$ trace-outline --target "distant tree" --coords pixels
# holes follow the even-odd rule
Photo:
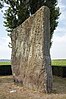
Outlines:
[[[10,32],[19,25],[23,22],[31,15],[35,13],[40,7],[44,5],[49,7],[50,11],[50,39],[51,39],[55,29],[56,29],[56,28],[58,24],[57,18],[58,19],[60,14],[59,11],[59,7],[57,7],[57,0],[1,0],[0,2],[0,6],[2,9],[3,5],[3,2],[8,5],[8,9],[5,11],[4,16],[5,20],[4,23],[6,28],[7,26],[7,31]]]

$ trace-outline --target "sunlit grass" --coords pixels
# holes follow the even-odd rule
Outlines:
[[[66,59],[56,59],[51,61],[51,65],[58,66],[66,66]],[[11,62],[9,61],[7,62],[0,62],[0,65],[11,65]]]
[[[52,60],[51,63],[52,65],[57,66],[66,66],[66,59],[55,59],[57,60]]]
[[[1,67],[3,65],[11,65],[11,64],[10,60],[9,62],[0,62]]]

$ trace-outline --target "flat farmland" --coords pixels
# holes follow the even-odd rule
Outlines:
[[[3,65],[11,65],[11,62],[0,62],[1,67]]]
[[[51,65],[56,66],[66,66],[66,59],[56,59],[51,61]]]

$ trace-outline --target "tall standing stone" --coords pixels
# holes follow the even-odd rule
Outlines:
[[[50,13],[49,8],[48,8],[44,6],[42,6],[39,10],[25,21],[19,26],[13,30],[13,31],[11,35],[12,47],[12,71],[14,78],[15,81],[23,84],[23,86],[28,87],[28,88],[43,92],[48,93],[50,93],[52,89],[52,71],[50,61],[51,61],[50,56]]]

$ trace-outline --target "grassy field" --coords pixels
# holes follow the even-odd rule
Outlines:
[[[55,66],[66,66],[66,59],[54,59],[56,60],[52,60],[51,64]]]
[[[66,59],[56,59],[51,61],[51,65],[58,66],[66,66]],[[0,62],[0,65],[11,65],[11,62]]]
[[[0,62],[1,67],[3,65],[11,65],[11,62]]]

